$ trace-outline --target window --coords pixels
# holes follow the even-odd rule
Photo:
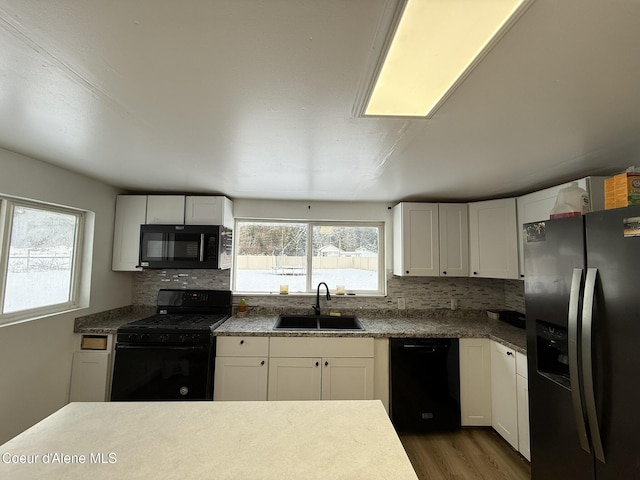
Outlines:
[[[2,288],[0,292],[1,324],[14,319],[21,319],[38,314],[52,313],[76,306],[77,289],[76,284],[79,268],[80,235],[83,217],[82,212],[40,204],[17,201],[10,199],[0,199],[2,203],[2,213],[0,223],[4,223],[2,242]]]
[[[384,294],[384,260],[382,253],[383,223],[270,222],[246,220],[237,222],[234,236],[236,243],[234,269],[234,291],[252,293],[278,293],[281,285],[287,285],[289,293],[315,292],[318,283],[325,282],[334,293],[338,285],[344,286],[346,293]]]

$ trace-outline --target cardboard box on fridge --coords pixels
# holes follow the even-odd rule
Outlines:
[[[619,208],[631,205],[640,205],[640,172],[628,171],[604,180],[605,191],[605,209]]]

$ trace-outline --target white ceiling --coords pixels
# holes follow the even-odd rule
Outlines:
[[[431,119],[357,118],[354,114],[382,48],[396,0],[0,0],[0,146],[136,191],[222,193],[234,198],[389,201],[414,199],[469,200],[516,194],[585,175],[616,172],[640,161],[640,0],[535,0],[532,5]]]

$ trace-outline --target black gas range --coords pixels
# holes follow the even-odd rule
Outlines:
[[[212,332],[231,315],[231,292],[224,290],[191,290],[163,289],[158,292],[157,314],[122,326],[117,330],[111,401],[129,401],[212,400],[215,352],[215,338]]]

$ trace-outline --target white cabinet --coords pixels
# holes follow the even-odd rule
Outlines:
[[[469,245],[468,222],[468,208],[466,204],[438,204],[439,243],[440,276],[469,276]]]
[[[186,225],[222,225],[230,229],[234,229],[233,208],[232,201],[223,196],[186,196],[185,203],[184,221]]]
[[[438,212],[438,206],[434,203],[412,203],[406,202],[396,205],[393,209],[393,242],[394,246],[393,271],[394,275],[403,276],[439,276]]]
[[[571,182],[523,195],[517,198],[518,234],[519,256],[519,265],[520,277],[524,278],[525,273],[524,264],[524,243],[523,230],[522,226],[526,223],[548,220],[552,209],[554,208],[557,196],[559,191],[569,186]],[[578,186],[586,190],[589,196],[591,211],[604,210],[604,181],[605,177],[588,177],[577,180]]]
[[[118,195],[116,199],[116,204],[112,266],[112,270],[117,271],[133,271],[140,270],[139,263],[140,226],[146,222],[147,195]]]
[[[268,337],[217,337],[217,353],[215,361],[214,400],[257,401],[263,401],[267,399],[267,387],[269,358],[268,360],[269,341]]]
[[[109,400],[112,368],[113,335],[77,335],[81,349],[75,352],[73,356],[69,397],[69,402],[103,402]],[[84,343],[88,345],[83,348]]]
[[[184,224],[185,216],[185,195],[151,195],[147,197],[147,205],[146,224]]]
[[[484,338],[461,338],[459,342],[460,352],[460,386],[461,422],[463,426],[492,426],[491,381],[491,340]]]
[[[467,204],[445,204],[404,202],[395,206],[393,210],[393,274],[400,276],[468,276],[468,239]]]
[[[355,400],[374,399],[374,338],[350,338],[288,337],[271,337],[270,344],[268,400],[316,400],[325,399]]]
[[[516,213],[516,198],[503,199],[469,203],[469,247],[470,269],[472,277],[480,277],[514,279],[518,278],[517,218]]]
[[[527,365],[527,357],[516,351],[516,379],[517,395],[518,417],[518,448],[521,454],[528,460],[530,460],[530,440],[529,417],[528,382]]]
[[[492,427],[517,450],[518,446],[518,420],[516,374],[516,366],[515,351],[492,340],[491,357],[491,386],[492,408]]]

